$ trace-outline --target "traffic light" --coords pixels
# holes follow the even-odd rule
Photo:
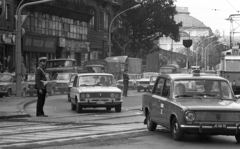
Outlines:
[[[0,16],[4,13],[5,9],[5,0],[0,0]]]

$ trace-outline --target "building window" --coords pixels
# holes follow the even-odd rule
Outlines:
[[[96,30],[95,23],[95,10],[91,10],[91,14],[93,15],[89,23],[89,27],[93,30]]]
[[[10,15],[11,17],[10,8],[10,4],[6,4],[5,13],[5,19],[9,21],[10,21]]]
[[[103,13],[102,12],[98,12],[98,16],[97,20],[98,30],[103,30]]]
[[[106,11],[104,14],[104,19],[103,17],[104,21],[104,31],[107,32],[108,30],[109,19],[109,15]]]
[[[77,20],[70,19],[52,15],[39,13],[37,12],[31,12],[27,11],[26,14],[28,15],[27,19],[24,24],[24,26],[27,30],[28,31],[39,34],[56,36],[70,38],[78,39],[87,40],[88,30],[88,26],[87,22],[81,22]]]

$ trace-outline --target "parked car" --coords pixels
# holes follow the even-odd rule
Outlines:
[[[142,75],[140,74],[129,74],[129,88],[133,89],[134,90],[135,90],[137,86],[136,85],[136,81],[141,78]],[[124,87],[123,83],[123,79],[119,80],[117,82],[117,87],[121,89],[125,88]]]
[[[142,78],[138,80],[137,81],[136,83],[137,87],[137,91],[140,92],[142,90],[146,91],[145,92],[149,90],[149,84],[151,76],[157,76],[160,74],[153,72],[145,72],[144,74],[143,72]]]
[[[53,78],[54,82],[56,82],[55,90],[56,92],[60,92],[62,94],[66,92],[68,93],[68,84],[70,79],[73,74],[77,74],[78,73],[67,72],[65,73],[56,73]]]
[[[0,73],[0,97],[6,96],[7,97],[11,97],[11,96],[16,94],[16,78],[15,74],[9,73]],[[25,79],[22,79],[21,84],[21,93],[24,98],[26,95],[26,93],[28,89],[28,83],[23,80]]]
[[[118,87],[117,89],[116,81],[113,75],[112,74],[104,73],[84,73],[80,74],[77,74],[74,79],[73,85],[74,86],[70,88],[71,110],[75,110],[79,113],[82,112],[83,108],[104,107],[110,112],[111,108],[115,108],[116,113],[117,112],[121,112],[122,106],[121,91]]]
[[[157,76],[151,76],[148,88],[148,91],[151,91],[157,78]]]
[[[161,125],[172,131],[173,140],[179,141],[183,140],[184,136],[188,134],[213,135],[234,135],[238,143],[240,140],[240,103],[238,102],[238,97],[234,96],[233,91],[229,82],[229,81],[222,77],[211,75],[201,75],[197,70],[192,74],[165,74],[158,76],[152,91],[151,93],[144,94],[142,98],[142,105],[143,113],[145,117],[144,124],[146,124],[149,131],[153,131],[156,130],[157,125]]]
[[[29,73],[28,72],[26,81],[28,82],[28,86],[29,90],[28,89],[27,94],[31,95],[29,96],[34,96],[32,95],[37,94],[37,90],[35,88],[35,74],[33,73]],[[56,83],[53,80],[50,74],[46,73],[46,77],[48,82],[46,87],[48,95],[54,95],[55,93],[55,87]]]

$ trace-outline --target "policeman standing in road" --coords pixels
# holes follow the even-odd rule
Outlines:
[[[125,69],[123,75],[123,81],[124,85],[123,94],[124,97],[127,97],[128,87],[129,82],[129,78],[127,69]]]
[[[44,114],[43,108],[45,103],[46,93],[46,83],[47,85],[46,79],[47,81],[45,74],[45,67],[47,58],[45,57],[40,57],[39,60],[39,67],[36,69],[35,74],[35,87],[37,90],[37,94],[38,98],[37,103],[36,116],[42,117],[46,117],[48,116]]]

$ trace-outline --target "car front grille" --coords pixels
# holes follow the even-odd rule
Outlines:
[[[89,93],[91,98],[111,98],[111,94],[113,93]]]
[[[239,113],[231,112],[227,112],[215,111],[213,112],[196,112],[196,117],[195,121],[204,122],[239,122],[240,120],[240,111]]]

